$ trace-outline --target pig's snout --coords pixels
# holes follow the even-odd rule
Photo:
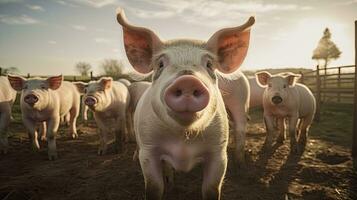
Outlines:
[[[169,85],[164,94],[164,100],[170,109],[175,112],[179,115],[181,114],[184,116],[188,114],[193,114],[202,110],[208,105],[210,96],[207,87],[198,79],[192,75],[184,75],[177,78],[174,82]]]
[[[97,99],[95,97],[91,96],[87,96],[84,101],[85,105],[92,107],[93,106],[97,104]]]
[[[275,96],[273,97],[272,98],[272,102],[275,104],[279,104],[284,100],[279,96]]]
[[[25,96],[24,99],[25,102],[30,105],[33,105],[39,101],[39,99],[36,95],[32,94],[29,94]]]

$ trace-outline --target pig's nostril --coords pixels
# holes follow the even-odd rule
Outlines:
[[[194,90],[193,95],[196,97],[200,96],[200,91],[196,90]]]
[[[182,90],[178,89],[177,91],[176,89],[175,96],[177,96],[178,97],[182,95]]]

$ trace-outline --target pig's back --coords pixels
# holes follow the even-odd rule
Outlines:
[[[9,102],[11,104],[15,101],[16,95],[16,91],[12,89],[12,88],[7,78],[8,77],[0,76],[0,102]]]
[[[119,81],[114,81],[112,87],[113,97],[116,103],[117,104],[121,104],[121,103],[125,104],[125,105],[129,103],[129,94],[127,86],[123,83]]]
[[[134,109],[136,108],[137,104],[139,101],[141,97],[146,90],[146,89],[150,87],[151,83],[149,82],[135,82],[130,85],[128,89],[129,89],[130,97],[130,106]]]
[[[70,82],[66,81],[63,81],[61,87],[57,90],[56,91],[58,95],[60,106],[60,115],[62,115],[67,114],[70,109],[74,106],[79,103],[80,95],[75,85]]]
[[[298,83],[297,83],[295,87],[297,90],[299,95],[300,105],[299,109],[300,117],[306,117],[315,113],[316,104],[315,99],[312,93],[309,88],[302,84]]]

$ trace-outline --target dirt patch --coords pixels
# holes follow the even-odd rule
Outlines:
[[[93,124],[89,127],[81,127],[80,137],[75,140],[70,139],[68,135],[62,133],[57,140],[59,159],[52,162],[47,160],[46,144],[42,143],[42,149],[35,153],[30,150],[28,140],[22,125],[16,124],[10,129],[14,134],[10,139],[10,145],[9,154],[0,156],[0,199],[16,199],[36,200],[69,199],[73,200],[80,199],[98,200],[113,199],[143,199],[144,183],[139,164],[131,160],[136,145],[130,143],[124,153],[116,154],[112,151],[106,156],[96,156],[98,140]],[[275,145],[273,151],[268,153],[261,150],[265,136],[261,123],[251,123],[248,130],[247,139],[247,165],[245,169],[237,169],[232,162],[229,162],[222,193],[222,199],[285,199],[357,199],[356,192],[356,176],[351,169],[352,163],[349,156],[349,149],[327,142],[313,138],[308,141],[305,152],[301,155],[290,155],[289,140],[282,145]],[[194,170],[188,173],[176,173],[173,187],[165,192],[165,199],[201,199],[202,167],[198,165]],[[229,147],[229,155],[231,156],[233,150]]]

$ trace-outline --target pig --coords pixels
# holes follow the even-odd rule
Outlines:
[[[257,81],[256,77],[252,77],[248,78],[248,79],[250,90],[250,98],[249,107],[252,108],[262,108],[263,106],[263,94],[265,90],[265,88],[260,85]]]
[[[228,79],[221,75],[218,80],[218,85],[223,98],[224,103],[232,123],[231,124],[232,135],[235,140],[235,147],[234,160],[237,167],[240,168],[245,167],[245,145],[246,129],[248,121],[249,116],[248,116],[250,96],[250,90],[248,81],[245,75],[238,70],[230,75]]]
[[[56,149],[56,136],[60,122],[60,118],[69,113],[70,115],[70,124],[69,131],[72,138],[77,138],[76,121],[79,113],[80,103],[80,95],[75,87],[71,82],[63,81],[63,75],[56,76],[52,76],[46,79],[36,78],[26,79],[20,76],[16,76],[8,75],[8,79],[13,89],[20,92],[21,91],[20,105],[22,114],[22,120],[29,133],[30,140],[32,141],[33,150],[38,150],[40,147],[37,139],[38,135],[36,128],[36,123],[46,122],[46,138],[48,145],[48,156],[49,160],[54,160],[58,157]]]
[[[9,82],[5,76],[0,76],[0,128],[0,153],[6,154],[8,150],[8,134],[7,130],[11,120],[11,112],[14,101],[15,103],[16,97],[16,91],[12,89],[11,84],[10,86]]]
[[[124,42],[127,57],[136,71],[144,74],[152,72],[153,76],[152,83],[145,91],[139,100],[134,115],[134,126],[137,144],[139,149],[138,155],[145,182],[145,199],[162,199],[164,187],[164,169],[169,166],[178,171],[188,172],[198,163],[202,163],[204,168],[202,190],[203,199],[220,199],[222,182],[225,175],[227,164],[227,148],[229,133],[228,118],[223,99],[218,86],[218,77],[234,72],[239,68],[245,57],[249,46],[250,28],[255,22],[253,16],[241,26],[219,30],[206,42],[186,39],[163,41],[151,30],[143,27],[134,26],[127,21],[123,10],[119,8],[117,14],[117,19],[123,30]]]
[[[128,111],[127,115],[128,121],[128,128],[129,140],[130,142],[134,142],[135,140],[135,135],[133,125],[133,118],[136,107],[142,95],[151,84],[150,82],[142,81],[138,82],[131,83],[131,84],[128,88],[130,96],[130,102]]]
[[[108,145],[108,134],[114,130],[115,134],[115,146],[118,151],[121,150],[123,141],[125,140],[126,135],[126,115],[130,100],[129,92],[127,88],[123,83],[118,81],[113,81],[112,77],[103,77],[97,81],[92,81],[88,83],[78,82],[74,83],[77,87],[80,92],[83,93],[83,101],[86,106],[93,112],[95,120],[98,126],[98,130],[100,138],[100,144],[98,150],[98,155],[103,155],[107,153]]]
[[[261,86],[265,88],[263,96],[264,120],[266,127],[267,135],[265,143],[266,147],[270,149],[273,139],[274,121],[277,120],[280,132],[276,142],[282,143],[285,139],[285,121],[287,121],[290,138],[291,153],[298,153],[300,150],[297,142],[303,145],[305,145],[309,128],[313,120],[316,107],[316,101],[311,91],[304,85],[297,82],[301,75],[292,73],[287,73],[272,75],[268,72],[264,71],[256,73],[256,79]]]

